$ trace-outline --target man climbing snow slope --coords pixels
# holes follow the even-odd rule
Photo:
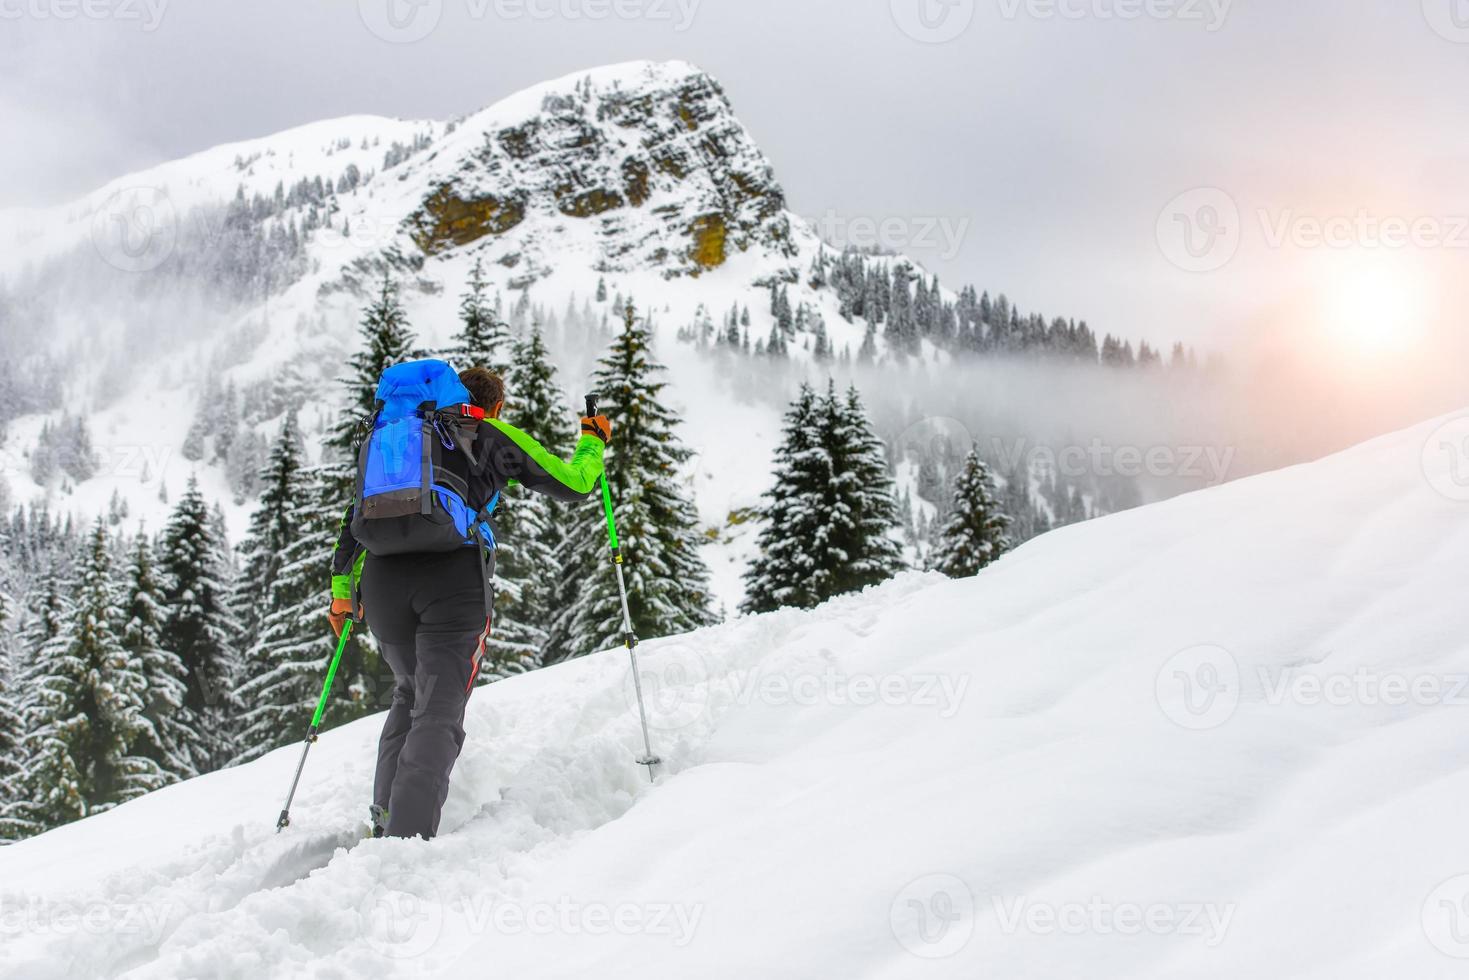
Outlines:
[[[393,694],[379,745],[372,806],[374,835],[432,838],[436,834],[452,770],[464,742],[463,718],[491,629],[491,586],[494,540],[487,519],[504,489],[513,483],[564,501],[584,499],[596,486],[612,427],[605,416],[582,419],[582,436],[569,463],[557,459],[526,434],[499,419],[506,395],[501,378],[479,367],[457,374],[445,362],[428,360],[400,364],[384,372],[377,394],[377,409],[359,452],[357,483],[333,557],[331,624],[339,636],[347,618],[364,615],[394,676]]]

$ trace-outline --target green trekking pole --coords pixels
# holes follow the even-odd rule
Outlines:
[[[648,767],[650,782],[654,780],[654,767],[662,762],[652,751],[640,677],[635,649],[639,641],[632,628],[623,568],[623,559],[617,534],[611,495],[604,469],[601,479],[601,491],[610,545],[611,557],[616,573],[623,619],[624,641],[629,654],[645,749],[645,753],[636,759],[637,763]],[[593,418],[598,414],[596,394],[587,394],[586,399],[586,415]]]
[[[330,664],[322,691],[306,737],[301,757],[284,806],[279,816],[277,824],[277,834],[290,824],[289,811],[301,777],[309,750],[316,741],[332,684],[353,626],[353,620],[347,617],[334,656]]]

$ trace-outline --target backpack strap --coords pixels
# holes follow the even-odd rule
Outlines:
[[[421,455],[420,514],[426,517],[432,515],[433,509],[432,489],[433,467],[433,441],[436,434],[433,427],[436,410],[436,404],[432,401],[425,401],[419,405],[419,413],[422,418]]]
[[[493,607],[492,574],[493,537],[486,541],[485,524],[489,514],[497,504],[500,496],[497,491],[489,502],[473,518],[471,533],[475,540],[480,561],[484,590],[484,599],[487,622],[492,618]]]
[[[364,505],[364,488],[368,455],[373,431],[384,404],[382,400],[378,400],[372,414],[360,422],[359,427],[364,431],[358,455],[358,461],[353,499],[357,510],[359,514]]]

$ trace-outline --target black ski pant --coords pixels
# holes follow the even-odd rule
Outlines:
[[[393,696],[379,744],[373,803],[389,812],[386,834],[395,837],[433,837],[437,832],[451,772],[464,742],[463,717],[476,673],[475,654],[488,627],[484,598],[484,579],[475,547],[452,552],[367,558],[362,578],[362,602],[368,623],[394,676]]]

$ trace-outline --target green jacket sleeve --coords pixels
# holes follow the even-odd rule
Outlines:
[[[533,491],[566,501],[580,500],[592,494],[603,471],[604,443],[594,435],[581,436],[570,461],[563,461],[543,448],[537,441],[522,431],[500,420],[486,420],[487,431],[494,443],[486,457],[499,472],[503,486],[515,481]]]
[[[351,599],[355,584],[360,578],[366,554],[359,546],[351,529],[354,507],[349,504],[340,523],[338,539],[333,549],[331,587],[333,599]]]

